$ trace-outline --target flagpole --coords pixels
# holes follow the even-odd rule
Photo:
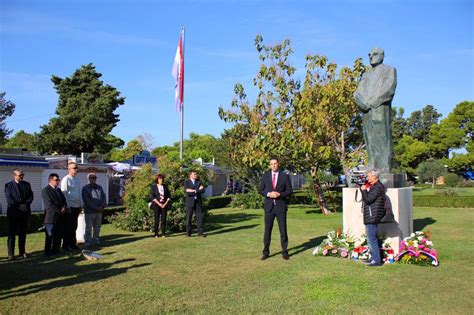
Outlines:
[[[184,160],[183,159],[183,144],[184,124],[184,94],[183,97],[183,101],[181,105],[181,121],[180,140],[180,161]],[[185,41],[185,31],[184,27],[181,27],[182,37],[182,56],[183,64],[182,66],[184,67],[184,61]],[[183,95],[184,93],[184,68],[183,70],[183,79],[182,77],[183,83]]]

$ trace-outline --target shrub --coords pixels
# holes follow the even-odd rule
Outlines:
[[[258,209],[263,207],[263,205],[264,197],[259,194],[255,191],[253,191],[243,194],[237,194],[232,197],[231,206],[236,208],[249,209]]]
[[[211,197],[207,198],[207,209],[214,209],[228,207],[231,202],[232,199],[231,196],[213,196],[215,197]]]
[[[449,187],[455,187],[459,184],[460,180],[460,177],[456,174],[452,173],[449,173],[444,176],[444,180],[445,184]]]
[[[148,200],[150,193],[150,187],[153,180],[153,173],[151,164],[145,164],[141,169],[133,173],[131,179],[127,182],[125,190],[124,204],[126,208],[125,212],[117,214],[111,218],[113,225],[119,228],[133,232],[150,230],[152,223],[152,215],[151,211],[148,207]]]
[[[461,187],[465,188],[466,187],[474,187],[474,181],[470,180],[463,180],[459,182],[458,186]]]
[[[126,186],[125,205],[126,209],[124,213],[120,213],[111,218],[114,226],[131,231],[151,231],[153,224],[153,215],[152,211],[148,206],[148,201],[151,190],[151,185],[153,184],[154,176],[151,165],[147,164],[133,174],[131,180]],[[180,163],[164,158],[160,160],[160,173],[164,174],[165,180],[164,184],[168,186],[171,196],[171,200],[168,211],[167,221],[169,229],[173,231],[184,231],[185,227],[185,215],[184,192],[183,182],[188,178],[188,169]],[[193,165],[193,170],[194,168],[205,185],[208,180],[208,174],[205,169],[198,165]],[[204,199],[203,206],[203,217],[207,217],[206,202]]]
[[[316,196],[314,192],[310,190],[302,190],[304,191],[299,191],[295,192],[290,196],[289,201],[290,204],[316,204],[317,202]]]
[[[451,188],[448,188],[450,189],[436,191],[435,193],[436,195],[445,196],[457,196],[458,194],[456,190]]]

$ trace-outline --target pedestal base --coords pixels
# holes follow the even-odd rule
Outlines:
[[[387,188],[387,196],[391,202],[392,208],[396,222],[388,224],[378,224],[378,231],[379,235],[384,235],[389,241],[396,254],[398,254],[400,242],[403,238],[408,236],[413,232],[412,187],[405,187],[403,188]],[[356,237],[360,237],[366,234],[362,211],[361,192],[359,191],[357,195],[357,201],[355,201],[355,196],[358,188],[343,188],[343,229],[346,234]]]
[[[381,173],[379,177],[380,181],[383,183],[386,188],[399,188],[406,187],[406,185],[405,174],[404,174],[403,174]]]

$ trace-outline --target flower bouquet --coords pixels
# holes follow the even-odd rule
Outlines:
[[[397,257],[397,261],[401,263],[410,264],[439,266],[438,254],[434,247],[433,242],[430,240],[431,236],[431,232],[425,232],[417,231],[404,239],[400,245],[400,252]]]
[[[371,254],[365,238],[361,238],[355,245],[351,255],[352,259],[357,260],[371,260]],[[383,247],[379,248],[382,259],[384,263],[394,263],[395,259],[394,258],[394,251],[391,247],[390,242],[382,236],[379,240],[379,245],[381,242]]]
[[[341,232],[340,228],[336,231],[331,231],[327,234],[327,238],[322,241],[322,243],[313,250],[313,256],[329,256],[345,258],[350,258],[350,254],[354,247],[355,241],[352,237]]]

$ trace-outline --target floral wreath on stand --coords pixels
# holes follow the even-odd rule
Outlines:
[[[413,233],[408,237],[404,238],[400,245],[400,249],[399,254],[397,257],[397,261],[400,263],[409,264],[414,264],[428,266],[430,265],[435,266],[439,266],[438,254],[434,247],[434,245],[431,239],[432,232],[428,231],[424,232],[418,231]]]

